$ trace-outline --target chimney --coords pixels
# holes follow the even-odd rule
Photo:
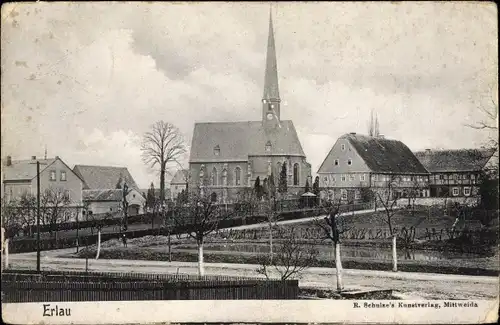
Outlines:
[[[6,166],[10,166],[12,165],[12,161],[11,156],[7,156],[6,159]]]
[[[428,154],[431,152],[431,149],[425,149],[425,153]]]
[[[356,132],[352,132],[349,134],[353,135],[356,135]]]
[[[37,158],[36,156],[32,156],[31,158],[34,162]]]
[[[55,159],[59,159],[59,156],[55,156]]]

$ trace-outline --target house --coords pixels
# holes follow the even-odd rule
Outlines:
[[[128,204],[128,215],[130,216],[144,213],[143,211],[145,200],[136,183],[126,167],[100,166],[76,165],[73,170],[83,181],[83,200],[89,212],[93,214],[101,214],[101,213],[121,211],[122,207],[124,185],[126,184],[128,188],[127,200]]]
[[[478,193],[480,177],[482,171],[487,165],[495,153],[495,149],[468,149],[446,150],[435,150],[427,149],[424,151],[415,152],[415,155],[430,173],[430,197],[463,197],[476,196]]]
[[[281,113],[276,54],[272,18],[270,14],[268,41],[263,96],[261,101],[262,109],[261,120],[255,121],[196,123],[194,128],[189,162],[190,188],[200,186],[207,188],[211,195],[219,201],[228,202],[234,201],[240,193],[253,186],[257,177],[262,182],[273,177],[276,185],[283,165],[286,165],[288,195],[302,195],[307,179],[311,185],[311,167],[306,158],[292,120],[281,120]]]
[[[187,188],[188,183],[189,179],[189,171],[185,169],[181,169],[183,170],[178,170],[174,175],[170,183],[170,194],[171,200],[175,201],[180,193],[183,191],[181,190],[186,190]]]
[[[83,181],[80,175],[76,174],[72,170],[60,157],[39,159],[33,155],[31,159],[23,160],[12,160],[12,156],[7,156],[2,169],[2,192],[6,201],[9,202],[21,198],[24,194],[37,195],[37,161],[40,165],[40,192],[42,196],[46,194],[52,193],[55,199],[46,204],[50,206],[50,202],[58,200],[52,204],[63,207],[66,221],[75,218],[82,208],[82,197]],[[64,200],[60,199],[64,196]]]
[[[339,197],[343,200],[350,200],[359,201],[366,200],[367,189],[373,192],[386,189],[390,184],[393,188],[393,195],[400,197],[408,196],[411,192],[420,197],[425,197],[429,196],[428,181],[429,173],[406,145],[400,141],[386,138],[382,136],[375,137],[353,133],[348,133],[339,137],[319,168],[318,173],[322,195],[332,197]]]

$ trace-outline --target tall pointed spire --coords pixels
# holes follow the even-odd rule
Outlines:
[[[266,65],[264,86],[264,90],[263,99],[268,100],[279,100],[278,74],[277,69],[277,64],[275,44],[272,16],[272,8],[270,8],[269,21],[269,29],[267,50]]]
[[[280,100],[278,82],[278,77],[276,53],[272,15],[272,8],[270,8],[269,21],[269,29],[266,61],[264,87],[264,91],[262,100],[263,104],[263,113],[262,118],[265,126],[269,128],[277,127],[281,127],[280,120]]]

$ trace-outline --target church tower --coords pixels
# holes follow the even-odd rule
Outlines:
[[[276,127],[280,125],[280,102],[278,82],[277,62],[272,18],[272,13],[270,10],[269,23],[269,29],[267,51],[264,86],[264,91],[262,101],[263,106],[262,109],[262,115],[263,123],[266,128]]]

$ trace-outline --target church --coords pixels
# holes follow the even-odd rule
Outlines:
[[[263,96],[261,101],[262,107],[262,116],[260,121],[227,122],[217,122],[195,123],[189,161],[190,182],[192,186],[202,186],[221,202],[234,202],[240,193],[249,188],[253,187],[258,176],[261,182],[273,176],[276,187],[283,164],[286,164],[287,176],[287,190],[288,196],[295,197],[303,193],[307,181],[311,185],[311,166],[307,161],[292,120],[281,120],[281,113],[276,53],[272,17],[270,13],[268,39]]]

